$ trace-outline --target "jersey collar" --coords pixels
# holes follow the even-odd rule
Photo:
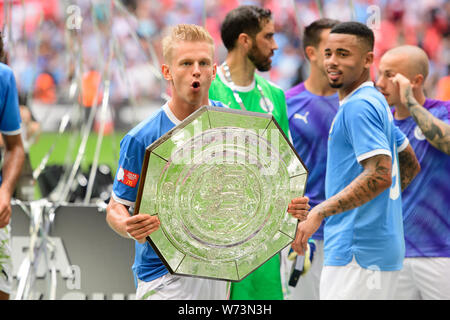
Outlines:
[[[168,117],[170,121],[176,125],[180,124],[182,121],[177,118],[173,113],[170,108],[168,102],[166,102],[163,106],[162,108],[166,115]],[[212,102],[209,98],[208,103],[208,105],[211,106],[213,106]]]
[[[250,85],[246,86],[240,86],[234,85],[235,90],[239,92],[248,92],[252,91],[255,87],[255,80],[254,78],[252,82]],[[227,86],[232,89],[232,84],[231,84],[227,81],[225,76],[222,71],[220,67],[218,67],[217,70],[217,74],[222,82]]]
[[[177,118],[173,113],[170,108],[168,102],[162,107],[162,108],[169,119],[170,121],[176,125],[180,124],[182,121]]]
[[[371,81],[367,81],[363,83],[355,89],[342,100],[339,101],[339,104],[340,106],[347,102],[354,93],[358,90],[363,87],[367,87],[369,86],[374,87],[374,83]]]

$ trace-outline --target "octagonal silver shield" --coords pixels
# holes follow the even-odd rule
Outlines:
[[[282,131],[272,115],[217,107],[204,106],[192,114],[178,125],[147,147],[141,175],[135,209],[135,213],[158,215],[161,227],[147,238],[153,248],[169,271],[174,274],[235,281],[240,281],[289,244],[294,240],[298,221],[286,212],[291,199],[304,195],[308,171],[292,145]]]

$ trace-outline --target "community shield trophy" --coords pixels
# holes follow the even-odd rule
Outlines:
[[[298,221],[287,213],[288,204],[292,198],[304,195],[308,172],[302,161],[272,115],[217,107],[204,106],[192,114],[178,125],[147,147],[139,184],[135,213],[157,215],[160,220],[160,228],[150,235],[147,239],[169,271],[174,274],[234,281],[240,281],[288,245],[294,240]]]

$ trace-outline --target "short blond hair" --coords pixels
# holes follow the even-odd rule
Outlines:
[[[175,43],[182,41],[191,41],[193,42],[198,41],[210,43],[214,54],[214,40],[206,29],[200,26],[193,24],[178,24],[170,29],[169,33],[163,38],[162,43],[163,57],[166,62],[169,62],[171,58],[171,53]]]

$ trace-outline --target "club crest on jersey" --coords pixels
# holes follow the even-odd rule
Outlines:
[[[267,112],[268,113],[272,113],[272,112],[274,109],[274,105],[271,100],[266,97],[261,97],[259,104],[260,104],[261,109]]]
[[[414,135],[417,140],[425,140],[426,138],[423,133],[421,129],[420,130],[419,126],[416,126],[414,130]]]
[[[117,180],[122,183],[130,187],[136,187],[138,179],[139,179],[139,174],[134,173],[130,171],[126,170],[121,167],[120,167],[118,172],[117,175]]]

